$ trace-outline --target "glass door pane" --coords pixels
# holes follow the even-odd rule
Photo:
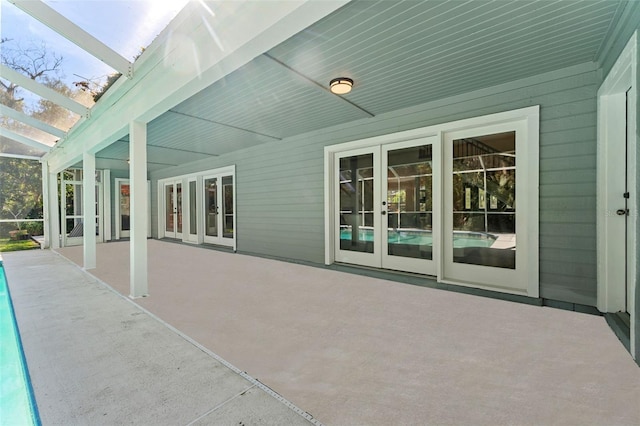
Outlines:
[[[433,197],[432,186],[432,145],[423,145],[387,151],[387,187],[385,196],[387,203],[387,255],[421,259],[433,259],[432,218],[432,201]]]
[[[174,188],[173,184],[166,184],[165,187],[165,232],[175,234],[174,221]]]
[[[176,187],[176,204],[177,210],[176,208],[177,222],[177,233],[182,233],[182,184],[177,182]]]
[[[120,186],[120,219],[121,231],[130,231],[130,188],[129,184],[121,183]]]
[[[204,179],[204,205],[206,210],[205,213],[205,235],[213,237],[218,237],[218,211],[217,188],[217,178]]]
[[[223,207],[223,236],[226,238],[233,238],[234,230],[234,211],[233,206],[234,202],[233,197],[233,176],[224,176],[222,179],[222,195],[223,199],[222,203]]]
[[[374,224],[375,220],[374,213],[374,160],[373,153],[339,158],[339,196],[340,240],[340,250],[370,253],[374,253]]]
[[[452,197],[452,234],[448,237],[452,239],[453,263],[480,265],[510,269],[516,269],[516,149],[515,132],[508,132],[453,140]]]
[[[197,235],[197,189],[196,181],[189,181],[189,235]]]

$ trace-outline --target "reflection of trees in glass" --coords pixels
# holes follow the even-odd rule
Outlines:
[[[511,233],[515,232],[515,191],[516,187],[515,176],[515,133],[512,132],[500,135],[491,135],[474,139],[463,139],[454,141],[453,178],[453,225],[456,230]],[[490,141],[482,142],[485,137]]]

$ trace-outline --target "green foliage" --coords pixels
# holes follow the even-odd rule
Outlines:
[[[28,250],[40,248],[40,245],[36,242],[30,239],[24,240],[20,240],[0,239],[0,252],[18,251],[23,250]]]
[[[42,189],[41,166],[38,161],[22,159],[0,157],[0,218],[5,219],[43,219],[43,204]],[[22,222],[15,222],[15,229],[22,229],[23,225]]]
[[[42,222],[27,222],[23,224],[23,228],[27,231],[29,235],[39,236],[44,234],[44,223]]]

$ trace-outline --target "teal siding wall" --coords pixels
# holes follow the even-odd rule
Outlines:
[[[235,164],[237,168],[237,234],[239,251],[319,263],[324,262],[324,209],[324,146],[441,123],[541,104],[540,143],[540,278],[541,297],[595,306],[596,300],[596,230],[595,226],[596,166],[596,94],[600,79],[595,62],[581,65],[449,98],[426,103],[419,106],[262,145],[222,156],[152,173],[153,231],[157,236],[157,179]]]

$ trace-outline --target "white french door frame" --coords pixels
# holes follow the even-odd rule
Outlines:
[[[339,176],[339,169],[340,159],[357,156],[371,154],[372,156],[372,165],[374,174],[373,181],[373,234],[373,253],[345,250],[341,250],[338,242],[336,245],[335,260],[338,262],[353,263],[366,266],[375,267],[380,267],[381,258],[380,253],[382,242],[382,236],[381,227],[382,223],[381,204],[381,180],[378,174],[380,170],[380,147],[372,147],[360,148],[336,153],[335,160],[335,168],[332,175]],[[340,223],[339,215],[340,191],[334,190],[334,205],[337,207],[334,211],[334,223]],[[340,226],[336,226],[334,230],[334,240],[340,242]],[[351,176],[352,180],[358,185],[358,177]],[[341,183],[337,182],[334,184],[337,189]]]
[[[475,287],[537,297],[537,286],[528,280],[528,258],[533,250],[537,253],[537,247],[529,246],[529,237],[534,230],[528,213],[537,209],[537,203],[526,196],[531,176],[529,154],[527,149],[529,140],[526,120],[507,121],[508,122],[470,128],[451,132],[445,132],[443,136],[443,149],[452,154],[453,140],[515,131],[515,150],[517,158],[526,158],[527,161],[516,161],[515,180],[516,184],[515,197],[517,204],[516,213],[516,233],[517,249],[515,255],[515,269],[510,269],[454,262],[453,253],[453,239],[449,237],[453,234],[453,184],[452,180],[453,168],[453,155],[444,155],[444,196],[443,231],[445,235],[442,246],[443,262],[441,282],[467,283]]]
[[[634,302],[638,284],[636,280],[637,264],[638,213],[639,209],[636,165],[637,161],[637,99],[639,90],[637,86],[638,30],[633,35],[607,76],[598,91],[597,196],[597,307],[602,312],[628,312],[630,316],[630,353],[635,356],[636,317],[638,308]],[[624,187],[631,197],[627,198],[628,213],[620,215],[617,211],[625,208]],[[620,243],[626,233],[626,249]],[[622,161],[626,153],[626,173]]]
[[[374,147],[390,146],[397,143],[405,143],[412,144],[420,139],[434,138],[433,147],[433,259],[437,281],[539,298],[539,123],[539,105],[431,126],[324,147],[324,164],[325,184],[324,188],[325,210],[325,265],[345,260],[337,254],[340,241],[338,209],[339,199],[336,194],[339,158],[357,154],[371,152]],[[518,201],[523,214],[527,214],[524,229],[519,236],[518,247],[523,253],[519,256],[522,273],[519,278],[523,280],[521,288],[515,289],[489,285],[473,281],[469,282],[450,279],[445,275],[443,231],[444,204],[443,189],[446,173],[443,166],[445,136],[454,132],[509,124],[520,125],[526,143],[518,153],[519,158],[526,159],[518,163],[526,175],[526,189],[521,192],[527,196],[527,202]],[[365,262],[374,257],[367,256],[362,264],[366,266]],[[381,217],[378,210],[375,216]]]
[[[121,184],[128,184],[130,182],[128,178],[114,178],[115,194],[115,233],[115,239],[118,240],[122,238],[128,238],[130,235],[130,231],[126,230],[122,230],[121,216],[121,212],[120,208],[121,204]],[[147,236],[151,237],[151,208],[150,181],[147,181],[148,199],[148,217]]]
[[[237,200],[235,164],[219,168],[162,179],[157,181],[158,201],[158,238],[163,238],[169,236],[165,231],[166,218],[165,185],[180,183],[182,187],[182,233],[178,236],[182,241],[197,244],[209,243],[227,246],[237,250]],[[205,235],[205,226],[204,179],[211,177],[217,177],[222,183],[222,178],[228,176],[232,177],[233,205],[233,222],[234,226],[232,238],[222,237],[214,241]],[[191,211],[192,203],[190,191],[190,184],[195,181],[196,185],[196,234],[190,234],[191,224]],[[221,187],[219,194],[223,192]]]
[[[61,195],[60,200],[61,213],[60,218],[61,227],[60,228],[60,239],[62,247],[81,245],[83,244],[83,237],[69,237],[67,231],[66,220],[70,218],[75,219],[83,220],[83,215],[79,214],[67,216],[66,211],[66,185],[69,184],[79,187],[81,194],[83,183],[82,179],[64,179],[64,175],[65,171],[61,171],[59,176],[61,176],[59,190]],[[98,191],[96,195],[96,203],[98,208],[96,214],[98,234],[96,236],[96,242],[100,243],[104,241],[104,201],[103,174],[103,170],[96,170],[100,177],[96,182],[96,188]]]
[[[432,260],[389,255],[388,233],[389,229],[386,216],[381,226],[382,256],[382,268],[435,276],[437,272],[436,265],[439,261],[440,250],[436,250],[441,239],[441,219],[440,215],[441,207],[440,176],[441,153],[438,135],[399,142],[381,145],[381,165],[380,169],[385,175],[381,177],[381,195],[386,198],[388,191],[388,180],[386,174],[388,170],[388,152],[408,148],[428,145],[432,146],[432,158],[431,162],[432,172],[432,212]]]
[[[183,231],[178,232],[178,226],[179,214],[184,218],[184,204],[183,200],[184,190],[184,182],[180,179],[171,180],[163,181],[163,183],[159,189],[162,195],[158,198],[161,200],[162,212],[161,216],[163,220],[159,229],[161,232],[163,237],[173,238],[182,240],[183,236]],[[167,187],[172,187],[171,197],[172,197],[171,203],[173,212],[171,213],[174,217],[172,219],[173,227],[173,231],[167,231],[167,202],[169,201],[167,198]],[[178,186],[180,189],[180,202],[178,205]],[[183,230],[184,230],[184,223],[180,222]],[[178,206],[180,206],[180,210],[179,212]]]

